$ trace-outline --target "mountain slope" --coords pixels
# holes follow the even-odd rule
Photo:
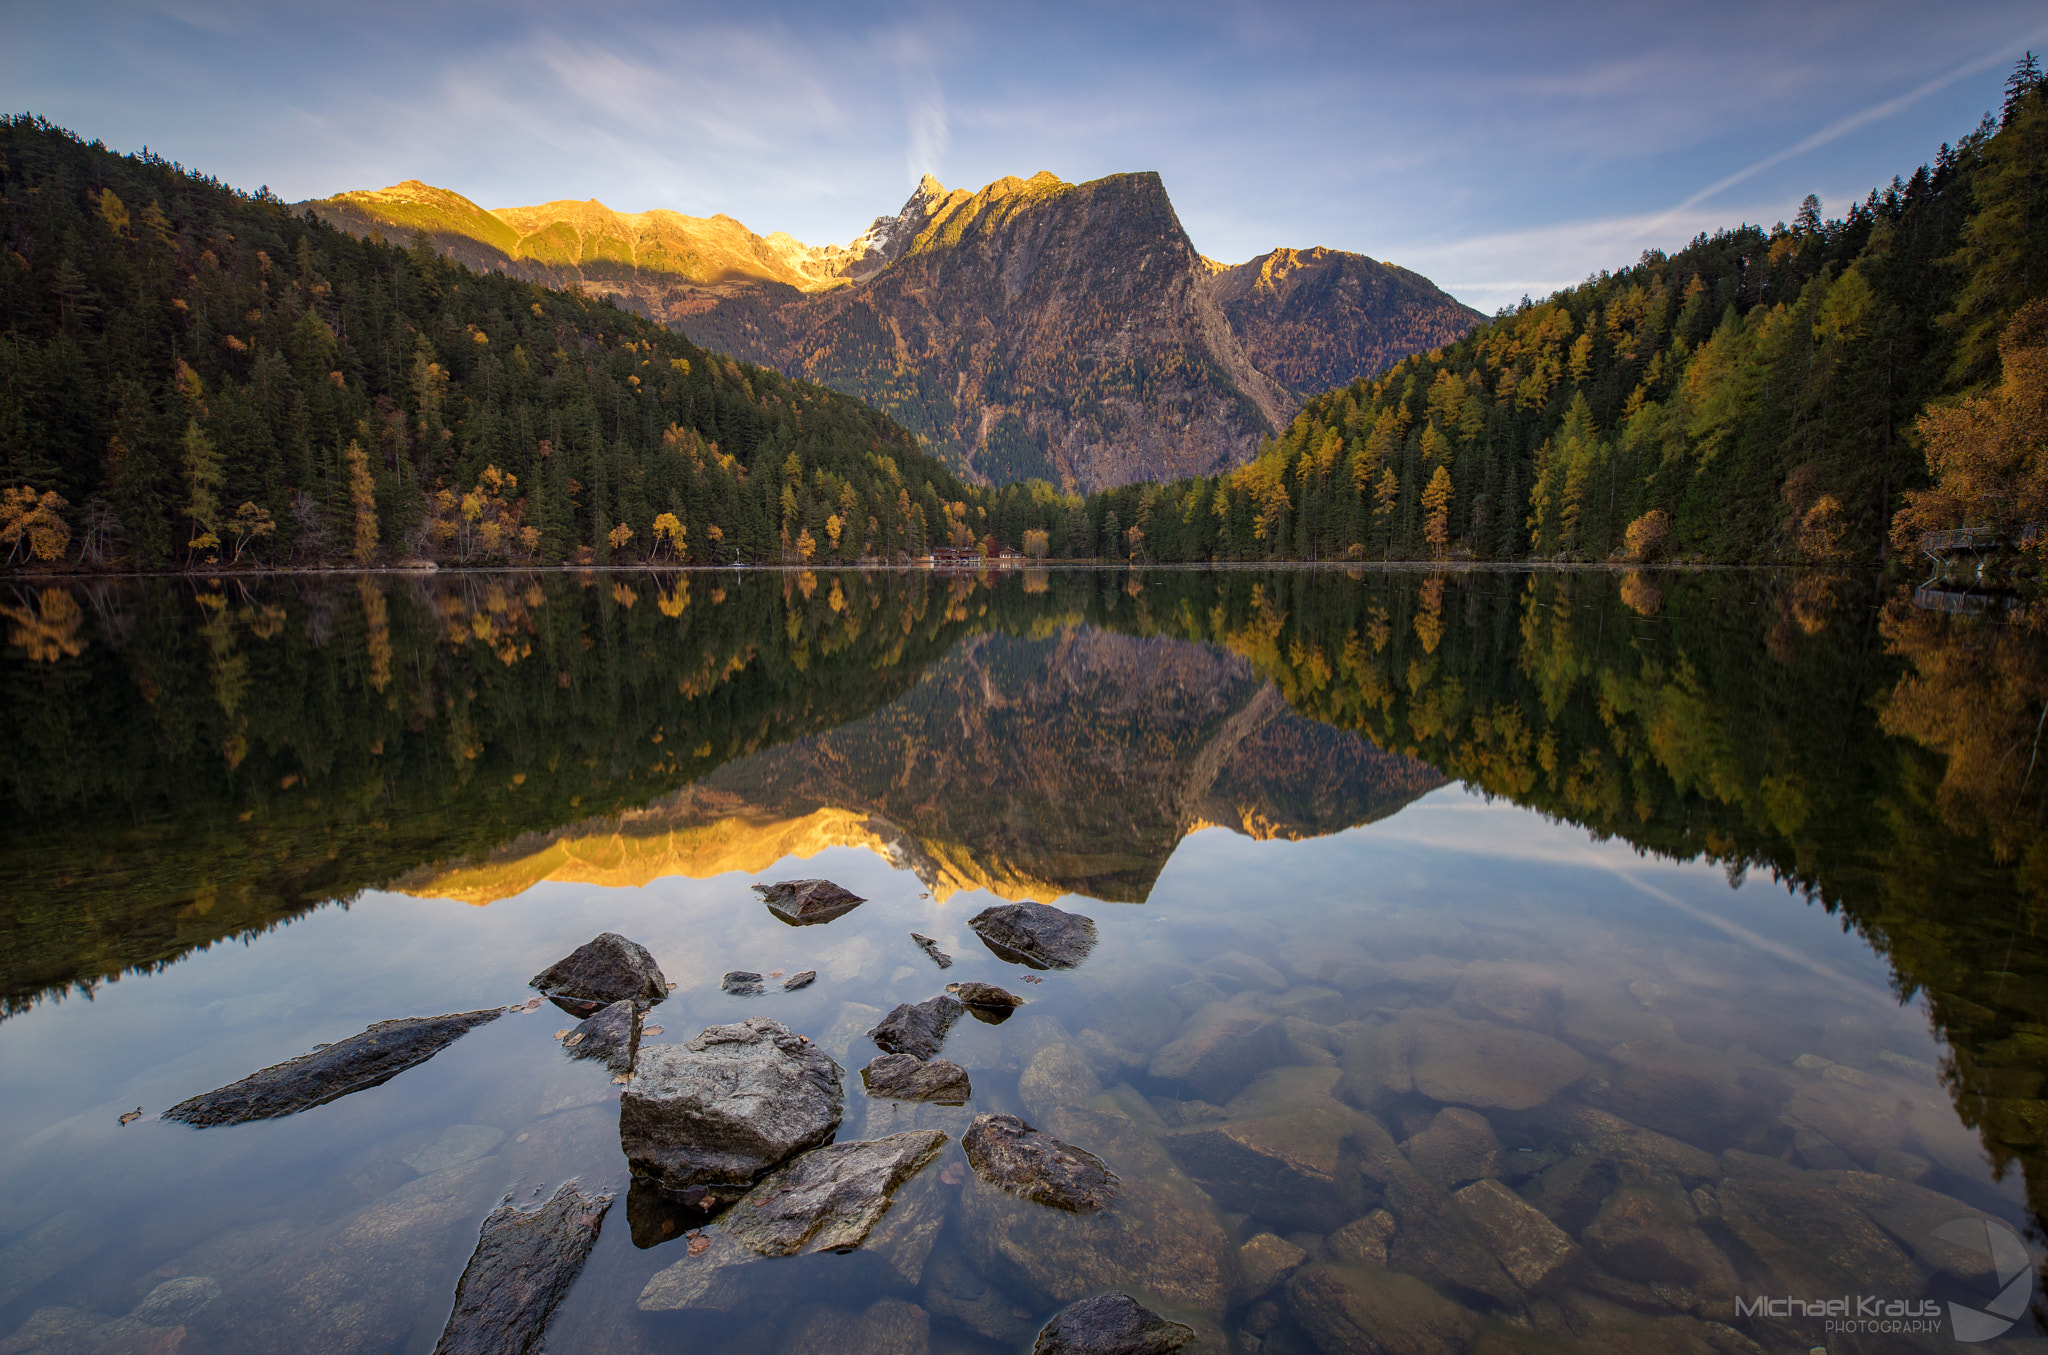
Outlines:
[[[305,204],[324,219],[355,233],[424,230],[438,249],[467,263],[554,285],[604,294],[726,352],[858,396],[910,428],[938,455],[974,478],[998,485],[1035,477],[1080,490],[1231,469],[1290,420],[1301,396],[1376,373],[1398,358],[1452,341],[1482,318],[1414,273],[1341,251],[1280,249],[1233,268],[1201,258],[1186,235],[1156,174],[1122,174],[1074,186],[1044,171],[1027,180],[1005,177],[976,192],[947,188],[927,175],[898,214],[879,218],[851,245],[807,246],[779,232],[762,238],[728,217],[693,218],[670,212],[618,214],[598,203],[561,202],[486,211],[463,197],[414,182]]]

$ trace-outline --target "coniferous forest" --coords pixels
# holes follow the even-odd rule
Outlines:
[[[1039,480],[994,487],[967,485],[898,425],[852,398],[724,358],[599,299],[467,270],[418,241],[361,240],[148,154],[121,156],[26,115],[0,122],[0,489],[0,545],[11,564],[172,569],[355,563],[853,562],[917,557],[936,544],[1139,561],[1691,559],[1745,563],[1875,561],[1924,530],[1970,526],[2016,537],[2048,513],[2028,440],[2048,326],[2020,314],[2048,288],[2048,87],[2031,55],[2008,78],[2002,110],[1922,167],[1829,219],[1811,196],[1790,225],[1728,229],[1500,315],[1464,338],[1312,400],[1252,463],[1218,476],[1068,495]]]

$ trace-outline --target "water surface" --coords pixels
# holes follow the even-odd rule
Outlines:
[[[0,1351],[95,1350],[122,1339],[195,1350],[431,1350],[484,1213],[573,1177],[620,1192],[592,1259],[549,1334],[554,1350],[1014,1351],[1071,1300],[1118,1288],[1191,1325],[1219,1351],[1464,1350],[1938,1349],[2003,1291],[1994,1254],[1933,1236],[1954,1219],[1987,1219],[2037,1244],[2045,957],[2034,933],[2043,884],[2035,739],[2048,672],[2026,612],[1930,610],[1874,580],[1825,576],[1086,571],[953,577],[897,573],[482,576],[16,591],[5,658],[8,819],[1,852]],[[1079,1219],[993,1193],[950,1145],[899,1206],[940,1222],[910,1251],[761,1262],[729,1310],[644,1310],[650,1280],[689,1259],[672,1205],[627,1178],[609,1073],[562,1057],[553,1008],[501,1019],[385,1085],[280,1121],[197,1131],[156,1118],[170,1104],[384,1019],[523,1001],[531,974],[606,929],[645,943],[678,988],[651,1016],[667,1042],[758,1014],[816,1038],[850,1073],[842,1141],[1007,1111],[1104,1157],[1127,1183],[1115,1210]],[[1030,1001],[1005,1025],[956,1025],[944,1052],[973,1074],[968,1108],[896,1107],[859,1091],[875,1020],[960,978],[1002,983]],[[980,945],[965,920],[1010,898],[1051,902],[1096,919],[1101,942],[1079,970],[1029,976]],[[1940,1313],[1938,1332],[1826,1331],[1825,1320],[1746,1311],[1782,1298],[1862,1297]],[[827,926],[787,928],[746,887],[823,874],[870,900]],[[727,969],[820,973],[806,991],[732,998],[717,983]],[[958,958],[943,974],[908,939],[914,929]],[[1189,1057],[1226,1020],[1242,1038]]]

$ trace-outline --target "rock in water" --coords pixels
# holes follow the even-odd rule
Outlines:
[[[1171,1355],[1195,1337],[1194,1328],[1164,1319],[1120,1291],[1083,1300],[1060,1311],[1040,1330],[1031,1355]]]
[[[541,1208],[528,1212],[504,1204],[485,1218],[477,1248],[458,1282],[453,1309],[435,1351],[437,1355],[527,1355],[540,1350],[548,1320],[581,1271],[615,1196],[605,1191],[587,1196],[574,1181],[563,1184]]]
[[[635,1003],[629,999],[621,999],[580,1022],[564,1040],[564,1050],[574,1058],[599,1058],[615,1073],[627,1073],[633,1064],[639,1040],[639,1014]]]
[[[953,962],[952,956],[940,950],[934,939],[912,931],[911,938],[941,969],[950,968]]]
[[[1031,903],[1012,903],[986,908],[967,923],[998,958],[1035,969],[1070,969],[1079,965],[1093,948],[1097,934],[1094,920],[1047,905]]]
[[[1108,1166],[1091,1153],[1043,1134],[1016,1116],[998,1114],[978,1115],[961,1141],[970,1165],[984,1181],[1022,1199],[1078,1213],[1101,1210],[1116,1198],[1122,1182]]]
[[[642,1311],[728,1306],[733,1287],[723,1272],[759,1258],[858,1249],[891,1207],[898,1189],[934,1160],[948,1138],[941,1130],[903,1132],[880,1139],[828,1146],[803,1153],[767,1176],[707,1232],[707,1254],[684,1257],[651,1278],[637,1301]]]
[[[932,1058],[940,1052],[947,1032],[965,1009],[955,997],[943,994],[918,1004],[899,1004],[867,1035],[887,1053],[906,1054],[921,1060]]]
[[[763,990],[763,977],[760,973],[748,971],[732,971],[726,973],[721,980],[721,990],[730,995],[743,996],[758,996]]]
[[[830,881],[814,879],[751,886],[778,918],[793,926],[814,925],[831,921],[851,911],[866,901]]]
[[[782,986],[785,991],[797,991],[809,986],[818,978],[815,970],[806,970],[793,975],[784,980]]]
[[[971,1084],[967,1070],[947,1060],[923,1060],[901,1053],[887,1053],[874,1058],[861,1072],[868,1095],[881,1099],[961,1105],[971,1097]]]
[[[534,977],[528,984],[573,1013],[584,1017],[614,1002],[628,998],[645,1006],[661,1002],[668,994],[668,984],[649,952],[638,944],[615,933],[603,933]]]
[[[1024,1000],[995,985],[971,981],[948,984],[946,991],[952,994],[962,1003],[979,1014],[984,1011],[1007,1013],[1024,1004]]]
[[[428,1059],[473,1028],[499,1018],[505,1009],[496,1008],[440,1016],[404,1018],[375,1023],[364,1031],[315,1051],[259,1071],[235,1083],[189,1099],[165,1111],[161,1117],[203,1127],[238,1123],[290,1115],[378,1085]]]
[[[676,1192],[696,1186],[745,1184],[800,1152],[829,1141],[843,1115],[842,1069],[816,1046],[773,1019],[756,1017],[742,1023],[712,1026],[688,1043],[655,1045],[641,1051],[634,1074],[621,1095],[620,1142],[633,1170]]]

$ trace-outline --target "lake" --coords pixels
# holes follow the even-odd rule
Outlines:
[[[1846,574],[1347,569],[451,573],[12,586],[4,601],[5,828],[0,856],[0,1352],[431,1352],[492,1210],[539,1205],[567,1180],[615,1198],[546,1336],[554,1351],[1017,1352],[1066,1304],[1118,1290],[1193,1331],[1188,1349],[1223,1353],[1849,1350],[2042,1349],[2036,1276],[2048,1198],[2048,852],[2038,760],[2048,683],[2048,616],[2039,605]],[[532,977],[602,932],[644,945],[673,989],[644,1016],[639,1054],[760,1016],[800,1034],[844,1070],[839,1145],[932,1128],[947,1137],[859,1246],[743,1260],[706,1281],[730,1221],[628,1170],[614,1072],[563,1047],[578,1017],[533,999]],[[515,1007],[385,1081],[285,1116],[202,1128],[162,1117],[170,1106],[392,1019]],[[957,1020],[941,1051],[972,1080],[965,1105],[895,1102],[862,1089],[884,1015],[976,981],[1025,999],[1006,1021]],[[1101,1159],[1121,1182],[1107,1208],[1072,1213],[1005,1192],[968,1162],[959,1140],[980,1114],[1009,1115]],[[969,921],[1014,901],[1089,917],[1095,943],[1075,967],[1030,968],[986,945]],[[789,926],[750,886],[827,878],[866,901],[820,925]],[[727,992],[729,971],[763,975],[761,993]]]

